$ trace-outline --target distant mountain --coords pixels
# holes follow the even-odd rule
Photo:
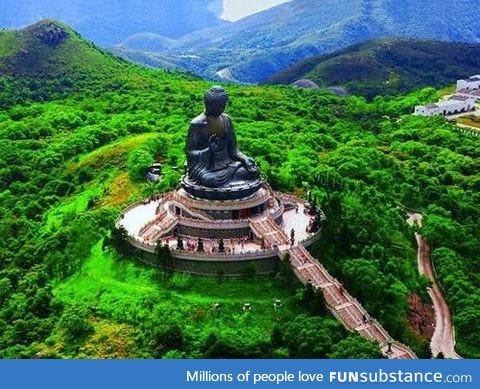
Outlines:
[[[87,38],[102,46],[111,46],[123,41],[133,35],[148,33],[158,34],[170,38],[177,38],[183,35],[199,29],[221,25],[227,23],[220,19],[223,7],[223,0],[163,0],[159,1],[143,0],[72,0],[66,1],[36,0],[0,0],[0,27],[17,28],[26,26],[45,18],[57,19],[69,24]]]
[[[367,40],[389,37],[434,39],[450,41],[480,42],[480,19],[476,15],[479,5],[479,0],[456,0],[453,6],[451,0],[422,1],[413,0],[292,0],[292,1],[229,24],[197,31],[178,39],[175,44],[154,53],[161,56],[162,60],[197,73],[207,78],[221,78],[225,73],[228,77],[244,82],[261,82],[291,65],[311,56],[330,53]],[[130,50],[129,58],[139,57],[139,48],[124,42],[122,49],[124,55]],[[150,57],[151,53],[144,53],[142,57]],[[191,57],[191,61],[184,60]]]
[[[323,87],[340,86],[346,87],[351,93],[362,95],[371,98],[377,95],[387,95],[408,92],[415,89],[427,86],[439,87],[453,83],[456,79],[479,73],[480,69],[480,44],[456,43],[438,41],[395,39],[393,40],[377,40],[353,46],[336,53],[310,58],[292,66],[268,79],[265,83],[284,84],[290,84],[300,79],[308,79]]]
[[[128,47],[135,50],[142,51],[159,51],[173,47],[175,45],[175,41],[162,35],[153,33],[141,33],[130,36],[117,46],[124,47]]]

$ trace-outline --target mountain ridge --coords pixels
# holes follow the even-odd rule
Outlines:
[[[421,3],[411,0],[404,0],[401,5],[393,0],[327,0],[320,2],[316,0],[293,0],[227,25],[209,28],[193,32],[178,39],[172,47],[158,51],[156,55],[167,61],[207,78],[217,79],[219,70],[228,68],[235,80],[248,83],[262,82],[291,65],[310,56],[329,53],[368,40],[389,37],[432,39],[455,41],[480,42],[480,22],[471,11],[478,5],[478,0],[460,0],[453,8],[448,0],[440,0],[434,3]],[[196,60],[186,63],[180,58],[185,55],[198,56]],[[139,54],[132,50],[128,58],[135,58]],[[124,54],[130,50],[125,45],[122,49]]]

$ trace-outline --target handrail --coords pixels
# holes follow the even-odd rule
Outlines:
[[[166,210],[162,210],[156,217],[145,224],[145,225],[140,228],[138,235],[142,235],[152,227],[156,224],[161,221],[166,217],[168,213]]]

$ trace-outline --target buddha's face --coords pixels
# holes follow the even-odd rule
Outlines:
[[[207,116],[212,116],[216,117],[221,115],[224,111],[226,107],[227,102],[226,100],[224,101],[217,101],[206,103],[206,112]]]

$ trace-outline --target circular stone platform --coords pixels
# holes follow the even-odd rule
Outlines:
[[[234,183],[225,187],[219,188],[211,188],[199,185],[189,180],[187,176],[182,177],[182,184],[186,192],[192,196],[197,198],[209,200],[229,200],[242,199],[253,194],[261,188],[263,184],[260,179],[250,182],[244,182]]]
[[[296,197],[272,191],[266,184],[249,196],[234,200],[209,200],[196,198],[183,189],[149,198],[126,209],[117,222],[117,228],[125,228],[131,244],[141,252],[144,261],[154,264],[153,255],[158,244],[168,246],[174,259],[170,265],[172,269],[193,273],[202,274],[243,275],[248,264],[255,263],[257,273],[269,273],[275,271],[281,254],[292,247],[301,244],[307,247],[317,239],[324,216],[322,212],[314,210],[304,201]]]

